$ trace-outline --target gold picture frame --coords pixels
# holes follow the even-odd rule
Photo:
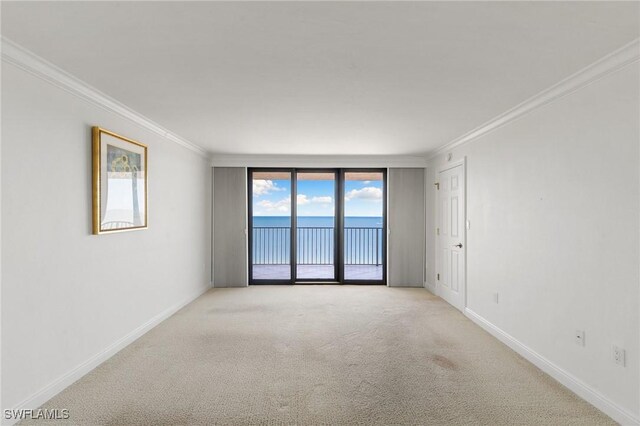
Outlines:
[[[147,146],[139,142],[96,126],[92,130],[92,212],[93,234],[99,234],[148,229],[148,163]]]

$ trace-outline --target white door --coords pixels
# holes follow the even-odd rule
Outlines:
[[[465,285],[466,281],[465,272],[466,235],[465,220],[465,187],[464,164],[459,164],[439,171],[437,192],[438,208],[438,221],[436,233],[437,243],[437,275],[436,279],[438,295],[462,312],[465,306]]]

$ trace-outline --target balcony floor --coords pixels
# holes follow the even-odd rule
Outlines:
[[[383,271],[382,266],[370,265],[345,265],[345,279],[350,280],[381,280]],[[263,280],[274,280],[283,279],[288,280],[290,277],[290,265],[253,265],[253,278]],[[298,280],[313,279],[325,279],[332,280],[334,272],[334,265],[297,265],[297,276]]]

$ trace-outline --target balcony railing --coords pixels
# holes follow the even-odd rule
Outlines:
[[[254,265],[285,265],[290,263],[291,245],[291,227],[253,227],[252,242],[252,259]],[[374,227],[344,227],[344,265],[380,265],[382,261],[382,228]],[[296,259],[298,265],[332,265],[334,261],[334,255],[335,227],[298,227],[296,241]]]
[[[382,228],[374,228],[344,227],[344,261],[345,265],[380,265],[382,261]]]

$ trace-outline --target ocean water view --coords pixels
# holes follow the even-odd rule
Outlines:
[[[370,216],[353,216],[351,217],[345,217],[345,227],[350,228],[382,228],[382,217]],[[291,216],[253,216],[253,227],[291,227]],[[334,227],[334,218],[331,216],[298,216],[297,221],[298,227]]]
[[[287,216],[253,216],[252,249],[252,263],[260,265],[273,265],[286,264],[290,263],[291,235],[291,218]],[[383,250],[383,234],[382,230],[383,218],[370,216],[354,216],[345,218],[344,246],[343,250],[345,264],[358,265],[378,265],[382,262]],[[299,265],[329,265],[334,263],[334,247],[335,235],[334,218],[330,216],[297,216],[297,254],[296,258]]]

